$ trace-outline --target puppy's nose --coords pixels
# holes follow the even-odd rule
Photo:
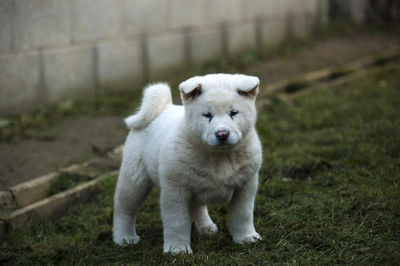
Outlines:
[[[221,141],[225,141],[229,136],[229,132],[226,130],[218,130],[215,134],[216,138]]]

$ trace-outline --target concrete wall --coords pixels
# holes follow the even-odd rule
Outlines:
[[[93,97],[107,90],[116,90],[139,87],[145,82],[162,78],[173,69],[200,64],[217,56],[229,56],[242,50],[267,45],[275,45],[288,37],[299,37],[307,35],[327,14],[328,0],[155,0],[0,0],[0,115],[19,113],[34,109],[43,104],[54,103],[74,97]]]

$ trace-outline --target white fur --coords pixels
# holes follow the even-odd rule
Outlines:
[[[167,84],[159,83],[158,84],[150,85],[144,89],[143,102],[141,107],[136,114],[125,119],[125,122],[128,128],[138,130],[142,129],[149,125],[167,106],[172,104],[172,100],[169,86]]]
[[[127,119],[127,124],[131,129],[125,144],[122,163],[114,200],[114,216],[113,239],[116,244],[136,244],[140,239],[136,232],[135,226],[137,210],[154,185],[161,187],[160,202],[164,233],[164,252],[192,252],[190,245],[190,230],[193,221],[198,232],[202,234],[216,233],[218,229],[209,216],[206,205],[213,203],[228,204],[228,227],[234,241],[241,244],[255,241],[260,238],[253,225],[253,210],[258,181],[258,172],[262,159],[260,142],[254,127],[256,118],[255,97],[259,82],[258,78],[244,75],[213,74],[200,77],[195,77],[181,83],[179,87],[184,106],[172,105],[169,88],[161,83],[146,88],[141,108],[137,114]],[[225,140],[218,139],[215,133],[219,130],[229,131],[229,137]],[[212,119],[203,116],[207,113],[212,114]],[[233,110],[239,112],[231,117]],[[244,95],[239,92],[252,92]]]

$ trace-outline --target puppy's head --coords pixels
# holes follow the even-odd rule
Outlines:
[[[238,74],[233,75],[229,74],[211,74],[204,76],[197,76],[189,79],[183,82],[179,85],[181,96],[185,109],[185,113],[186,125],[191,134],[202,139],[202,141],[210,146],[218,147],[237,144],[249,131],[255,124],[256,117],[255,100],[258,93],[259,81],[257,77]]]

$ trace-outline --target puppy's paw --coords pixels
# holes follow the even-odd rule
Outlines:
[[[253,243],[257,241],[262,239],[260,235],[256,232],[250,234],[238,237],[234,237],[233,240],[235,242],[239,244],[242,244]]]
[[[113,239],[115,244],[116,243],[118,245],[123,246],[127,245],[136,244],[140,241],[140,237],[136,235],[126,236],[128,235],[122,236],[115,236],[114,234]]]
[[[218,228],[215,223],[210,223],[212,224],[209,224],[201,226],[196,226],[196,228],[199,234],[204,235],[210,235],[218,232]]]
[[[168,246],[164,246],[164,252],[165,254],[169,254],[174,255],[183,254],[188,253],[186,254],[191,254],[193,253],[191,247],[186,245],[181,245],[177,246],[171,245],[166,245]]]

